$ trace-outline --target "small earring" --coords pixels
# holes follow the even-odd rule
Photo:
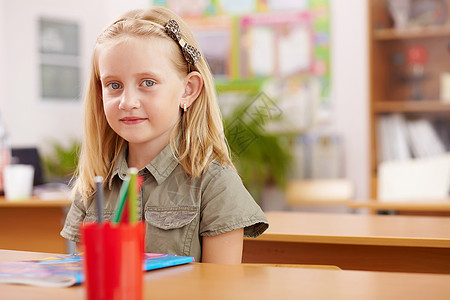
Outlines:
[[[183,105],[183,109],[185,113],[187,110],[187,106],[185,102]]]

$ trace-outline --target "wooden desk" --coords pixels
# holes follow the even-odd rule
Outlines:
[[[147,272],[144,276],[144,299],[246,299],[250,300],[255,299],[261,300],[268,299],[298,299],[375,300],[406,299],[410,300],[421,299],[445,300],[450,299],[450,275],[371,272],[318,269],[273,267],[262,266],[203,264],[195,263],[181,266]],[[3,299],[43,299],[47,300],[58,299],[70,300],[75,299],[85,299],[84,285],[67,288],[46,288],[18,285],[0,284],[0,294]],[[10,251],[0,251],[0,262],[21,260],[47,257],[51,254]]]
[[[312,264],[335,265],[344,270],[396,271],[401,272],[443,273],[450,274],[450,218],[444,217],[437,218],[430,217],[368,215],[344,214],[326,214],[291,212],[270,212],[266,214],[270,225],[268,230],[257,239],[245,238],[244,243],[243,261],[249,263]]]
[[[445,216],[450,216],[450,198],[448,202],[435,202],[431,201],[415,202],[383,202],[371,200],[371,201],[358,202],[354,201],[348,203],[348,208],[354,209],[367,208],[373,213],[381,211],[392,211],[396,214],[407,215],[422,215]]]
[[[41,200],[34,197],[24,201],[6,201],[4,197],[0,197],[0,248],[5,249],[62,253],[66,253],[67,249],[66,240],[59,235],[65,219],[67,209],[72,203],[68,200]]]

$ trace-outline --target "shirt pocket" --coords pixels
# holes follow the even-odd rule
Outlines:
[[[163,253],[181,255],[190,255],[192,241],[197,222],[198,208],[191,206],[183,206],[181,207],[146,207],[145,214],[145,220],[147,224],[146,229],[146,252]]]
[[[158,228],[165,230],[175,229],[180,228],[185,226],[193,221],[197,214],[197,207],[184,207],[162,208],[156,208],[148,207],[145,213],[145,218],[148,223]]]

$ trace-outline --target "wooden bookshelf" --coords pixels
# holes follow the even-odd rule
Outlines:
[[[402,113],[411,112],[450,112],[450,104],[445,104],[438,100],[421,100],[419,101],[380,101],[373,103],[373,111],[376,113],[393,113],[398,112]]]
[[[378,29],[374,30],[373,38],[376,40],[390,40],[413,39],[431,38],[438,37],[450,37],[450,25],[444,25],[442,26],[434,26],[423,28],[420,27],[402,30],[398,30],[390,28]]]
[[[369,102],[370,138],[370,174],[371,198],[376,200],[378,178],[377,169],[381,160],[376,149],[381,145],[378,136],[378,123],[382,117],[392,114],[400,114],[408,120],[422,118],[432,121],[443,120],[445,124],[450,124],[450,104],[440,101],[440,77],[443,72],[450,72],[450,0],[445,0],[447,5],[447,20],[440,24],[424,26],[409,26],[402,30],[395,29],[387,5],[387,1],[369,0],[369,20],[368,24],[369,36],[369,58],[370,72],[369,76],[370,96]],[[407,51],[414,46],[426,48],[427,56],[422,77],[412,77],[411,72],[411,64],[408,64]],[[420,97],[417,97],[417,87],[419,87]]]

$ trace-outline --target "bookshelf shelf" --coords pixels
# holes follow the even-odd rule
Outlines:
[[[402,30],[392,29],[393,28],[378,29],[374,31],[374,38],[381,41],[384,40],[414,39],[426,38],[439,37],[450,37],[450,25],[445,25],[443,26],[434,26],[422,28],[415,28]]]
[[[438,100],[421,100],[419,101],[384,101],[374,102],[373,112],[378,113],[387,113],[406,112],[404,113],[411,112],[450,112],[450,104],[445,104]]]
[[[377,199],[378,187],[381,181],[379,177],[381,173],[379,167],[381,162],[405,158],[416,158],[424,156],[424,152],[418,151],[418,143],[429,145],[442,144],[445,151],[450,151],[448,142],[450,134],[450,103],[444,103],[441,99],[444,85],[442,80],[450,70],[450,0],[445,0],[447,12],[441,11],[441,15],[446,15],[448,20],[440,21],[444,25],[432,25],[411,28],[414,20],[408,20],[407,28],[403,30],[395,29],[388,7],[388,1],[369,0],[369,19],[368,23],[369,37],[368,43],[370,68],[369,73],[370,94],[369,98],[370,158],[370,195],[372,199]],[[423,133],[426,127],[427,132],[435,131],[436,135],[442,141],[424,139]],[[414,140],[415,149],[411,146]],[[421,135],[417,130],[419,125]],[[443,141],[442,135],[448,141]],[[417,68],[421,69],[416,74]]]

